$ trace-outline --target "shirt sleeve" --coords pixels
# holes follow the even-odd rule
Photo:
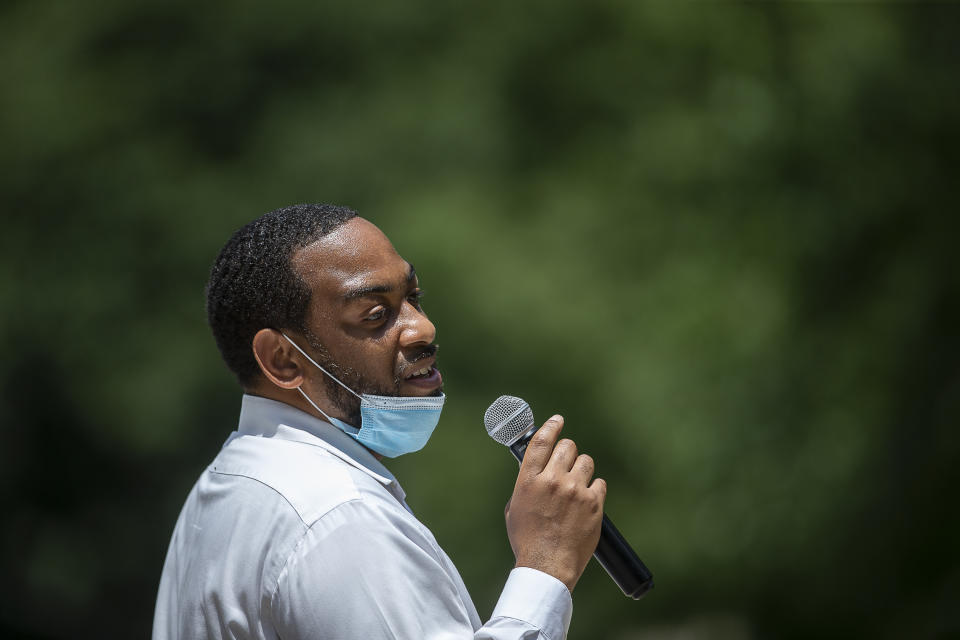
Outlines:
[[[335,638],[451,640],[455,639],[500,640],[562,640],[567,634],[573,602],[565,585],[551,576],[532,569],[518,568],[511,572],[491,619],[478,628],[474,607],[449,571],[455,571],[449,561],[418,523],[388,514],[358,499],[341,505],[312,525],[278,577],[277,589],[270,601],[271,616],[278,635],[285,640],[305,640],[315,638]]]
[[[567,586],[555,577],[531,568],[519,567],[512,570],[490,620],[475,635],[476,640],[497,640],[511,638],[542,638],[550,640],[561,640],[566,637],[572,614],[572,598]]]

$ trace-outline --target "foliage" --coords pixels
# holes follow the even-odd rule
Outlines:
[[[0,238],[0,407],[3,423],[0,633],[9,638],[146,636],[163,558],[180,502],[234,425],[240,396],[203,323],[203,287],[211,260],[233,230],[264,211],[295,202],[328,201],[352,206],[381,226],[420,273],[439,338],[449,400],[441,428],[425,452],[392,463],[415,510],[457,562],[483,616],[490,612],[512,560],[501,520],[514,464],[481,430],[481,412],[501,392],[527,397],[541,420],[556,411],[611,485],[608,511],[654,572],[659,586],[641,603],[624,600],[595,565],[576,590],[573,638],[927,637],[960,631],[960,521],[949,499],[958,485],[960,390],[960,273],[956,261],[955,183],[960,135],[956,4],[592,2],[338,4],[292,2],[211,4],[96,2],[7,3],[0,11],[3,234]]]

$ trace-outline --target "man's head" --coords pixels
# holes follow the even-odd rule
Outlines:
[[[208,319],[224,359],[245,390],[306,408],[295,389],[299,386],[335,417],[357,423],[359,401],[310,364],[280,333],[286,333],[332,374],[356,392],[384,395],[432,395],[440,392],[440,376],[433,367],[435,329],[420,308],[418,283],[412,266],[400,257],[380,230],[348,208],[325,205],[298,205],[268,213],[237,231],[222,250],[213,267],[207,290]],[[424,376],[412,375],[426,367],[430,372]]]

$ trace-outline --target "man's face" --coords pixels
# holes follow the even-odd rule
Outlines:
[[[315,360],[355,392],[382,395],[418,396],[437,395],[442,391],[442,379],[435,365],[435,328],[419,305],[420,289],[413,267],[399,256],[385,235],[373,224],[361,218],[354,218],[319,240],[294,253],[292,267],[312,291],[312,295],[306,321],[308,345],[303,345]],[[359,400],[313,366],[307,377],[314,389],[323,389],[343,418],[356,424],[359,418]]]

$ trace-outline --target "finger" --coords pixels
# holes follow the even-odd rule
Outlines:
[[[595,470],[595,464],[591,456],[584,454],[580,454],[576,459],[571,470],[576,475],[582,479],[585,485],[589,486],[592,477]]]
[[[595,478],[590,485],[589,488],[597,493],[602,503],[604,502],[607,494],[607,485],[606,481],[600,478]]]
[[[510,508],[512,500],[512,496],[507,502],[505,506],[504,511],[505,516],[509,515]]]
[[[572,440],[564,438],[559,441],[555,446],[550,459],[546,466],[546,470],[561,473],[569,472],[572,468],[578,456],[578,451],[576,445]]]
[[[527,447],[521,465],[520,474],[538,475],[545,467],[549,461],[560,432],[563,426],[563,416],[555,415],[546,421],[535,433]]]

